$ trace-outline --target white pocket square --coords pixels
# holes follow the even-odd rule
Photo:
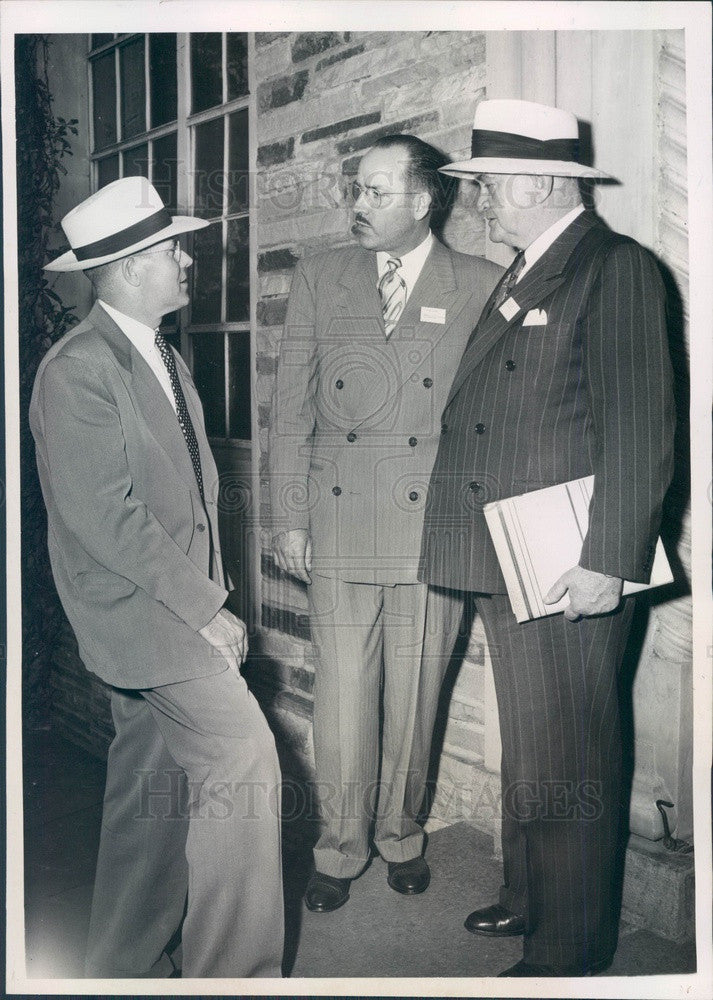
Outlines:
[[[525,315],[522,326],[541,326],[547,324],[547,314],[544,310],[532,309]]]

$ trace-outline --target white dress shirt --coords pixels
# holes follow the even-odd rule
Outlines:
[[[434,238],[431,230],[422,242],[412,250],[400,256],[401,266],[397,272],[405,282],[406,288],[406,302],[422,270],[433,243]],[[394,259],[393,255],[381,251],[377,251],[377,260],[378,280],[380,281],[386,269],[387,260]]]
[[[98,302],[124,333],[147,363],[155,375],[173,408],[176,412],[176,403],[167,368],[155,344],[155,331],[144,324],[112,307],[99,298]]]
[[[556,222],[536,238],[525,250],[525,264],[519,275],[517,284],[532,266],[538,261],[554,242],[564,231],[584,210],[584,205],[580,204]]]

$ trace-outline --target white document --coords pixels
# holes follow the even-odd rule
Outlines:
[[[546,605],[543,598],[562,574],[579,562],[583,542],[588,530],[588,519],[594,476],[584,478],[486,504],[483,510],[506,583],[513,611],[518,622],[546,616],[562,611],[569,605],[569,594],[556,604]],[[671,583],[673,576],[660,538],[657,545],[649,584],[624,581],[623,595]]]

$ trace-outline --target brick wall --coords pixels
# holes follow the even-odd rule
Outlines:
[[[295,262],[307,254],[349,243],[350,212],[345,193],[362,154],[380,135],[408,131],[435,145],[454,158],[468,157],[474,108],[485,87],[485,34],[477,32],[346,33],[260,34],[256,36],[257,106],[257,238],[258,244],[257,377],[262,525],[267,525],[268,488],[266,466],[270,404],[283,321]],[[258,654],[253,676],[284,749],[283,765],[309,778],[314,770],[310,723],[314,674],[305,587],[276,570],[269,553],[269,532],[263,528],[262,589],[262,631],[253,647]],[[444,689],[443,707],[435,739],[434,774],[438,776],[431,814],[447,822],[468,817],[483,829],[495,830],[499,816],[492,776],[484,770],[485,663],[484,638],[476,622],[464,665],[452,673]],[[485,246],[484,228],[463,190],[444,231],[444,239],[457,250],[483,254]]]

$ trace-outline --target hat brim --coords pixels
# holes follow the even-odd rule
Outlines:
[[[44,270],[60,272],[69,272],[89,269],[129,256],[157,243],[186,232],[195,231],[207,227],[211,221],[188,216],[174,216],[171,225],[139,242],[108,255],[86,260],[78,260],[73,250],[67,251],[54,260],[44,266]]]
[[[482,173],[507,174],[520,174],[611,179],[611,176],[595,168],[570,161],[563,161],[535,159],[491,157],[478,157],[463,161],[457,161],[440,168],[439,171],[447,175],[471,180],[474,175]]]

